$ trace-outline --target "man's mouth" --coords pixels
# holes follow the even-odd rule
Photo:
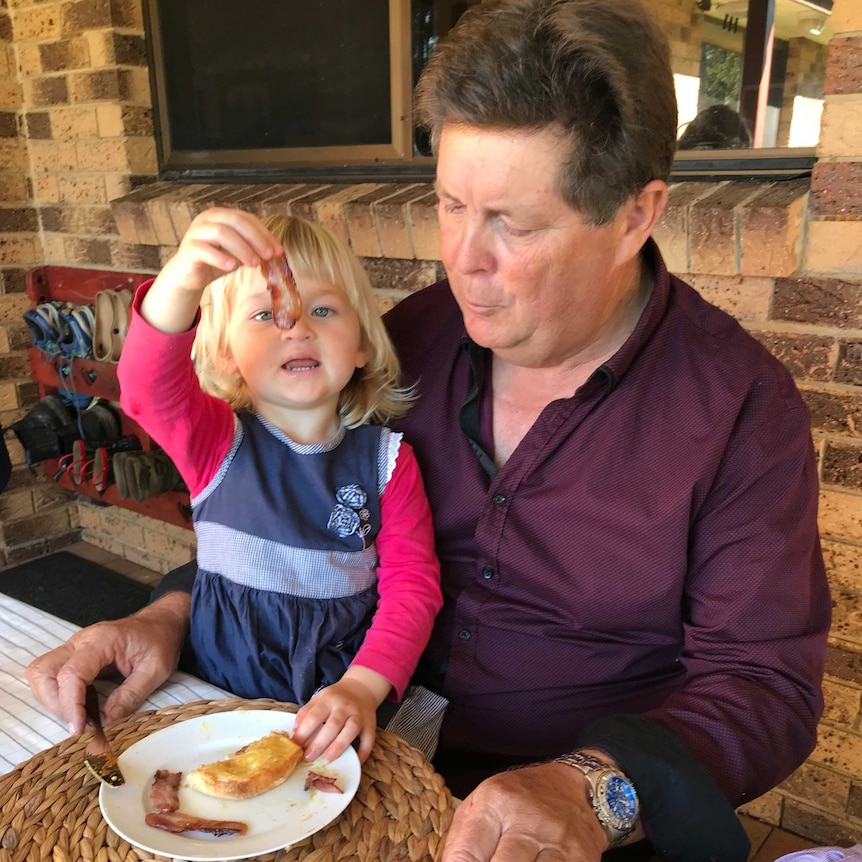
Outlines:
[[[480,293],[475,292],[471,295],[465,292],[460,297],[458,301],[464,311],[482,315],[495,313],[504,306],[498,296],[484,296]]]
[[[490,316],[500,311],[500,306],[496,304],[477,303],[465,300],[462,306],[462,312],[485,317]]]

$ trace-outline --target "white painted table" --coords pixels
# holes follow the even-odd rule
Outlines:
[[[60,742],[68,736],[68,730],[64,722],[41,705],[31,693],[24,674],[25,667],[35,658],[65,642],[80,627],[0,593],[0,775],[8,772],[35,754]],[[176,671],[142,706],[141,711],[204,699],[221,699],[233,695],[190,675]],[[117,684],[109,680],[96,680],[96,689],[105,697]]]

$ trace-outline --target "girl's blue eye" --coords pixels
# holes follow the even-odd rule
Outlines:
[[[319,307],[312,310],[311,315],[317,317],[326,317],[330,316],[334,314],[334,310],[330,308],[326,307]]]
[[[263,310],[258,312],[253,315],[253,320],[268,321],[272,319],[272,310]]]

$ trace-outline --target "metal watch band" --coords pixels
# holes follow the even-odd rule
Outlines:
[[[577,751],[556,757],[555,762],[564,763],[577,769],[585,775],[589,786],[588,798],[600,824],[607,834],[609,842],[608,850],[617,847],[636,830],[639,808],[633,786],[625,774],[590,754]],[[634,812],[630,819],[625,822],[618,821],[609,809],[605,797],[604,788],[608,779],[621,779],[630,787],[635,801]]]
[[[612,768],[606,763],[593,755],[579,751],[575,751],[556,758],[556,762],[563,762],[569,765],[577,768],[585,774],[589,771],[598,771]]]

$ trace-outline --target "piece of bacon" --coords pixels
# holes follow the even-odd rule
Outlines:
[[[272,299],[273,320],[278,328],[288,330],[295,325],[302,312],[301,298],[297,288],[295,279],[285,256],[284,255],[262,262],[260,268],[266,282],[267,289]]]
[[[150,813],[146,815],[145,821],[148,826],[161,829],[176,834],[191,831],[198,831],[211,834],[217,837],[239,835],[244,835],[247,830],[247,824],[239,821],[227,821],[211,820],[174,811],[170,813]]]
[[[169,813],[177,811],[179,807],[179,796],[178,791],[182,772],[171,772],[160,768],[155,774],[153,783],[150,793],[150,801],[152,810],[157,813]]]
[[[336,779],[331,776],[327,776],[310,770],[307,774],[304,785],[304,790],[316,789],[328,793],[343,793],[343,791],[336,783]]]

